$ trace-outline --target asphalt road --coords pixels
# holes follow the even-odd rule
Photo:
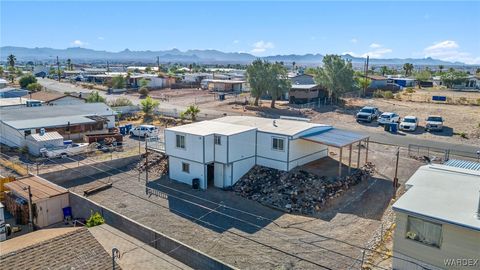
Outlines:
[[[370,140],[379,143],[407,147],[411,144],[434,148],[450,149],[453,155],[463,156],[473,158],[477,158],[477,151],[480,151],[480,145],[473,145],[457,143],[452,143],[441,141],[423,139],[419,138],[415,138],[398,134],[370,132],[367,133],[361,132],[370,136]],[[38,82],[43,86],[49,90],[63,93],[66,92],[79,92],[88,93],[94,91],[80,87],[67,83],[60,82],[49,79],[38,78]],[[140,104],[141,99],[137,96],[122,94],[108,94],[99,90],[101,95],[105,97],[108,101],[116,99],[123,96],[129,98],[135,105]],[[161,102],[160,109],[164,109],[182,111],[186,108],[183,106]],[[203,113],[207,114],[216,115],[221,114],[221,111],[201,108]],[[345,128],[349,131],[360,132],[354,128]],[[231,112],[224,112],[230,115],[235,114]]]

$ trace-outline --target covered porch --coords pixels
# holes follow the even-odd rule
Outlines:
[[[342,167],[344,155],[344,150],[349,152],[347,153],[348,158],[347,173],[350,174],[352,167],[352,158],[356,159],[356,168],[359,168],[361,163],[362,147],[362,142],[365,146],[364,152],[365,158],[365,163],[369,162],[368,161],[369,143],[369,136],[364,134],[349,131],[335,128],[334,128],[318,133],[301,137],[301,139],[316,143],[322,144],[327,146],[336,148],[339,152],[338,163],[338,176],[341,177],[342,175]],[[357,153],[356,158],[352,154],[353,148],[357,148]]]

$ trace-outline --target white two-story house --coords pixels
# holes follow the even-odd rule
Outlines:
[[[323,134],[336,130],[331,126],[302,121],[241,116],[229,116],[213,120],[199,122],[165,129],[165,152],[169,158],[169,174],[171,179],[190,184],[194,178],[199,178],[200,188],[205,189],[209,186],[224,188],[232,186],[255,165],[259,165],[285,171],[289,171],[296,167],[321,158],[328,155],[328,146],[315,139],[315,134]],[[357,142],[359,137],[355,137]]]

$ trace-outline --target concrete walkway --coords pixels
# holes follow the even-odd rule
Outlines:
[[[144,243],[110,226],[106,224],[94,227],[88,229],[99,243],[103,246],[107,253],[111,255],[113,246],[120,250],[120,259],[116,259],[116,261],[123,270],[134,269],[143,269],[147,270],[152,269],[193,269],[188,266],[174,259],[167,255]]]

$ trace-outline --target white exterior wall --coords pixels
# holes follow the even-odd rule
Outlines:
[[[214,135],[207,135],[209,136],[204,136],[205,143],[205,158],[204,163],[206,164],[214,161],[215,160],[214,151]]]
[[[287,161],[288,141],[288,137],[279,135],[261,132],[257,132],[257,164],[263,166],[285,171],[287,170]],[[280,151],[272,149],[272,139],[275,138],[284,138],[284,151]]]
[[[149,81],[148,83],[148,87],[155,88],[163,88],[165,84],[165,80],[164,78],[156,77],[148,77]]]
[[[294,168],[319,159],[328,156],[328,147],[325,145],[308,141],[301,139],[289,140],[289,162],[288,171]]]
[[[217,135],[221,137],[221,144],[219,145],[214,145],[214,148],[215,162],[223,163],[227,163],[227,144],[228,136],[219,135]]]
[[[201,163],[204,164],[203,145],[203,136],[182,133],[178,133],[173,131],[165,130],[165,151],[168,156],[176,157]],[[185,149],[177,148],[176,145],[176,136],[177,134],[185,136]]]
[[[418,262],[423,265],[427,265],[429,269],[442,269],[446,268],[444,264],[446,259],[479,259],[480,249],[480,231],[475,230],[453,225],[448,223],[443,223],[433,220],[431,221],[442,225],[442,235],[440,248],[428,246],[422,243],[406,238],[407,226],[407,219],[408,215],[402,212],[396,212],[396,225],[394,237],[393,253],[395,257],[406,258],[408,260]],[[393,268],[398,270],[417,269],[417,266],[404,260],[398,259],[393,259]],[[461,267],[457,267],[452,269],[461,269]]]
[[[42,227],[48,226],[52,224],[58,223],[63,221],[63,208],[69,206],[68,192],[66,193],[41,201],[35,203],[37,212],[37,216],[34,220],[34,222],[37,226]]]
[[[0,122],[0,143],[2,143],[12,147],[20,147],[26,144],[25,138],[24,135],[24,131],[18,131],[15,129],[7,125],[2,122]]]
[[[228,141],[228,162],[234,162],[238,160],[241,160],[246,158],[255,157],[255,152],[256,144],[255,146],[256,129],[248,131],[229,136]]]
[[[233,163],[233,173],[230,182],[225,182],[228,183],[225,187],[232,186],[242,177],[254,166],[255,166],[255,157],[251,157],[253,158],[244,159]]]
[[[206,177],[205,173],[206,173],[205,165],[201,163],[190,160],[178,158],[173,156],[169,156],[169,175],[170,179],[174,180],[190,185],[192,184],[192,179],[196,178],[200,178],[200,187],[205,189],[206,185]],[[188,163],[189,165],[190,172],[188,173],[182,171],[182,163]]]

